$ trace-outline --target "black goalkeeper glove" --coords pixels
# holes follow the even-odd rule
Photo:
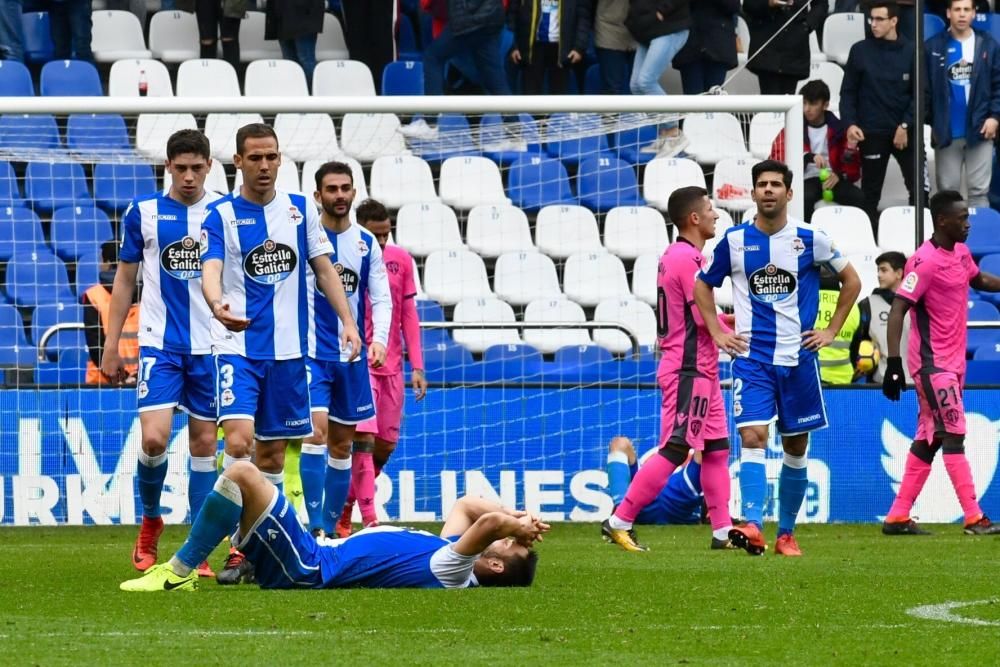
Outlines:
[[[890,401],[899,401],[901,393],[905,388],[905,377],[901,357],[897,356],[891,356],[887,358],[887,366],[884,374],[882,387],[883,393]]]

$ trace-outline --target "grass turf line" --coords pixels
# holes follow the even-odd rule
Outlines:
[[[942,664],[993,664],[998,628],[931,621],[909,616],[905,610],[921,605],[1000,598],[995,582],[1000,538],[963,536],[959,526],[934,526],[934,537],[882,537],[877,526],[840,525],[804,526],[797,533],[806,557],[793,559],[708,550],[710,531],[701,526],[639,527],[641,539],[652,548],[647,554],[629,554],[600,541],[598,525],[557,524],[543,544],[535,588],[462,591],[393,590],[263,591],[249,586],[222,588],[207,580],[196,594],[125,594],[117,590],[118,582],[136,575],[129,564],[134,527],[0,528],[0,664],[100,664],[233,664],[233,660],[290,664],[479,664],[533,660],[548,664],[648,663],[725,664]],[[1000,624],[999,602],[956,610],[958,614]],[[186,534],[187,526],[168,527],[161,542],[161,560],[167,559]],[[221,567],[222,548],[209,561]],[[773,545],[774,527],[765,532]]]

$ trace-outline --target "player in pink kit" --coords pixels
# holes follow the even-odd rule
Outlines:
[[[392,299],[392,315],[385,363],[379,368],[370,367],[371,386],[376,407],[376,416],[357,425],[358,440],[374,443],[374,475],[353,475],[350,494],[337,528],[339,537],[349,536],[351,529],[351,514],[356,497],[364,526],[368,526],[377,521],[374,505],[374,482],[394,451],[399,438],[404,400],[403,354],[404,344],[412,369],[412,385],[418,402],[424,398],[427,388],[422,355],[419,321],[414,301],[416,294],[412,257],[402,247],[386,244],[392,227],[388,210],[379,201],[368,199],[360,204],[356,211],[357,221],[373,235],[381,247]],[[365,335],[371,336],[370,326]]]
[[[602,525],[602,536],[628,551],[646,551],[633,530],[633,523],[638,515],[662,490],[676,468],[685,462],[690,449],[703,451],[701,481],[713,530],[712,549],[732,548],[727,536],[732,526],[729,512],[730,482],[728,471],[729,443],[726,417],[718,373],[718,351],[694,303],[693,293],[695,276],[705,262],[702,250],[706,240],[714,237],[718,216],[705,189],[692,186],[678,189],[668,199],[668,214],[679,232],[679,238],[667,248],[659,263],[657,286],[657,320],[661,357],[657,378],[661,391],[661,429],[659,454],[650,457],[634,477],[622,502]]]
[[[910,518],[909,513],[930,473],[935,453],[941,448],[946,469],[964,513],[964,533],[973,535],[1000,534],[1000,524],[993,524],[980,508],[970,467],[965,454],[965,417],[962,396],[966,368],[967,318],[967,287],[996,292],[1000,291],[1000,278],[979,271],[966,244],[969,228],[969,211],[960,193],[949,189],[935,194],[930,201],[934,232],[932,238],[921,245],[905,264],[905,276],[892,304],[887,329],[889,355],[883,383],[883,392],[891,401],[897,401],[906,385],[899,350],[904,315],[910,311],[911,323],[907,363],[916,387],[919,407],[917,431],[908,456],[900,488],[883,526],[883,533],[889,535],[922,535],[929,534]]]

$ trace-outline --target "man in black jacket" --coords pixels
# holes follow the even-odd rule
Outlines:
[[[445,28],[425,50],[423,63],[424,69],[424,94],[429,95],[442,95],[444,86],[444,66],[448,60],[462,54],[470,54],[479,70],[484,88],[491,95],[510,95],[510,89],[503,70],[503,60],[500,48],[501,33],[505,23],[505,15],[502,0],[448,0],[448,22]]]
[[[922,138],[914,127],[912,77],[915,60],[913,44],[897,35],[898,8],[894,2],[882,0],[873,4],[869,11],[873,36],[852,45],[845,69],[841,91],[840,108],[842,120],[847,127],[847,141],[858,142],[862,157],[862,188],[871,211],[877,211],[890,155],[899,162],[910,198],[914,203],[913,142]],[[927,201],[926,174],[921,174],[922,203]]]
[[[385,67],[397,58],[395,36],[397,17],[397,0],[341,0],[341,8],[344,21],[344,35],[350,58],[365,63],[372,73],[376,89],[381,95],[382,77]],[[320,27],[323,25],[320,17]]]
[[[727,71],[738,65],[735,34],[736,30],[736,16],[740,11],[740,0],[700,0],[691,5],[692,27],[685,45],[673,60],[674,67],[680,71],[684,95],[700,94],[724,83]]]
[[[826,17],[828,8],[828,2],[804,0],[744,0],[743,9],[750,34],[750,50],[747,68],[758,76],[761,93],[767,95],[794,94],[797,82],[808,77],[810,73],[811,58],[809,33],[820,29]]]
[[[563,94],[567,93],[568,79],[567,74],[572,73],[577,79],[579,91],[583,89],[583,60],[590,41],[591,31],[591,11],[590,0],[511,0],[508,9],[508,22],[515,34],[515,45],[510,54],[512,62],[523,69],[523,94],[536,95],[545,93],[545,80],[548,76],[548,94]]]

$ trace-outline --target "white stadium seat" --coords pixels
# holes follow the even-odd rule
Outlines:
[[[748,52],[750,44],[750,34],[748,26],[744,17],[738,14],[735,21],[737,21],[736,30],[737,37],[742,48],[738,53],[738,61],[741,66],[748,60]]]
[[[796,91],[800,91],[807,81],[812,80],[822,80],[828,85],[831,94],[830,107],[833,111],[839,109],[840,91],[844,75],[843,68],[835,62],[823,61],[821,62],[812,62],[808,79],[799,82]]]
[[[250,123],[260,123],[264,121],[258,113],[211,113],[206,116],[205,125],[205,134],[210,142],[213,158],[230,164],[236,151],[236,133],[239,128]]]
[[[276,114],[274,128],[279,140],[279,144],[282,155],[297,162],[304,162],[312,160],[329,159],[340,154],[332,118],[328,114],[318,113],[301,114],[291,113]]]
[[[376,96],[376,90],[372,74],[367,65],[363,62],[351,60],[328,60],[318,62],[313,72],[312,83],[312,91],[314,96]]]
[[[575,346],[588,346],[593,344],[587,329],[569,329],[549,326],[543,329],[524,328],[523,341],[545,354],[555,353],[560,347]],[[553,323],[566,322],[581,323],[586,322],[586,316],[581,306],[575,302],[564,299],[538,299],[526,305],[523,321],[527,323]]]
[[[910,206],[889,207],[882,211],[879,218],[878,233],[878,247],[884,251],[892,250],[901,252],[908,256],[916,250],[915,231],[915,215],[914,208]],[[925,240],[934,232],[929,210],[925,208],[923,212]]]
[[[632,275],[632,294],[641,301],[655,307],[657,302],[657,283],[660,254],[648,253],[638,257],[634,263]]]
[[[423,257],[440,250],[456,250],[464,248],[456,216],[453,210],[444,204],[433,202],[429,203],[409,203],[400,208],[396,217],[395,242],[413,255],[419,257]]]
[[[355,190],[355,198],[352,206],[355,208],[368,198],[368,194],[364,171],[360,163],[353,158],[340,154],[331,157],[327,160],[310,160],[303,164],[302,171],[302,193],[312,193],[316,190],[315,181],[315,173],[321,165],[328,161],[336,161],[344,163],[350,166],[352,171]]]
[[[488,322],[517,322],[514,313],[510,305],[503,301],[494,297],[462,299],[455,306],[452,321],[473,323]],[[483,353],[489,346],[505,344],[520,344],[521,340],[517,329],[465,329],[457,328],[452,330],[454,340],[468,348],[473,353]]]
[[[287,192],[298,193],[301,183],[297,166],[295,162],[291,160],[283,159],[279,168],[275,184],[277,188]],[[234,190],[238,190],[243,182],[243,172],[238,169],[235,174],[234,183]],[[307,193],[307,199],[311,199],[311,193]]]
[[[715,209],[719,217],[716,223],[716,232],[714,237],[706,240],[702,253],[710,261],[715,247],[723,237],[727,229],[734,225],[733,218],[725,209],[716,207]]]
[[[116,61],[111,68],[109,78],[108,93],[109,97],[139,97],[139,82],[141,77],[145,77],[147,86],[146,97],[171,97],[175,95],[169,72],[164,64],[158,60],[148,59],[127,59]]]
[[[322,32],[317,36],[316,47],[316,58],[317,62],[323,61],[342,60],[349,58],[348,48],[340,21],[330,12],[324,12]]]
[[[573,205],[554,205],[543,207],[539,212],[536,219],[536,245],[540,251],[552,257],[563,259],[575,253],[603,251],[596,219],[593,213],[585,207]]]
[[[706,183],[704,173],[701,168],[695,161],[685,158],[657,158],[650,161],[646,166],[643,178],[643,196],[650,205],[662,211],[666,210],[670,194],[675,190],[687,186],[695,186],[706,187]]]
[[[694,157],[700,165],[713,165],[723,158],[745,156],[749,155],[739,119],[731,113],[708,112],[688,114],[684,119],[683,130],[690,143],[685,150]]]
[[[415,259],[412,259],[413,276],[416,290],[415,300],[425,300],[428,298],[424,290],[422,285],[420,271]]]
[[[623,259],[634,259],[651,250],[660,251],[664,250],[670,241],[664,216],[658,210],[648,207],[615,207],[607,213],[604,223],[604,246],[610,252]]]
[[[640,347],[654,345],[656,341],[656,321],[653,309],[648,305],[633,298],[632,297],[603,300],[595,309],[593,321],[619,323],[637,336]],[[607,349],[616,354],[629,353],[632,349],[630,340],[623,332],[613,329],[593,329],[593,339],[596,344]]]
[[[305,75],[301,67],[297,62],[289,60],[272,59],[270,60],[257,60],[250,62],[246,69],[245,78],[245,93],[247,97],[308,97],[309,93]]]
[[[734,95],[760,95],[760,88],[758,76],[747,69],[738,67],[727,72],[725,82],[725,89],[727,94]]]
[[[469,210],[479,205],[497,205],[510,204],[510,200],[506,197],[499,168],[490,158],[475,156],[465,156],[446,158],[440,169],[440,196],[442,201],[451,206],[460,210]]]
[[[426,260],[424,268],[424,289],[427,297],[444,305],[452,305],[466,298],[478,298],[493,296],[487,278],[485,266],[479,255],[467,250],[434,251]]]
[[[766,159],[770,156],[772,144],[785,125],[785,114],[781,112],[757,112],[751,119],[749,131],[749,141],[751,153],[755,158]]]
[[[194,59],[181,63],[177,73],[177,95],[181,97],[240,97],[242,93],[236,71],[227,61],[219,59]]]
[[[193,114],[139,114],[136,126],[136,148],[139,153],[152,160],[161,161],[166,160],[166,144],[169,137],[175,132],[181,129],[199,129]]]
[[[603,250],[597,252],[583,252],[568,257],[564,268],[563,287],[567,297],[584,306],[594,306],[604,299],[631,297],[625,270],[621,260]]]
[[[368,114],[348,113],[343,116],[341,128],[341,149],[347,154],[364,163],[372,162],[382,156],[394,156],[408,154],[404,137],[400,132],[400,123],[396,114]]]
[[[113,62],[124,59],[147,59],[152,57],[152,53],[146,47],[142,27],[137,16],[129,11],[119,10],[92,11],[92,43],[95,62]]]
[[[240,57],[241,62],[248,63],[259,60],[279,59],[283,57],[277,40],[264,40],[266,18],[265,13],[258,11],[248,11],[241,22],[239,31]],[[194,34],[197,36],[197,29]]]
[[[713,178],[713,190],[712,197],[717,206],[735,211],[742,212],[754,204],[751,195],[753,190],[752,169],[757,160],[747,156],[745,157],[729,157],[721,159],[715,166]]]
[[[222,194],[231,192],[225,170],[221,162],[217,160],[213,160],[208,176],[205,182],[205,189]],[[164,170],[163,187],[168,189],[172,183],[172,177],[169,171]]]
[[[854,43],[865,39],[865,31],[864,27],[866,18],[864,14],[859,12],[830,14],[825,20],[823,30],[823,51],[827,57],[841,65],[846,64],[850,50]]]
[[[866,213],[861,209],[848,206],[826,206],[815,210],[811,222],[813,226],[824,231],[828,234],[842,254],[851,254],[859,252],[873,252],[877,249],[871,227],[871,223]]]
[[[414,203],[435,203],[439,201],[434,186],[433,178],[429,165],[420,157],[408,155],[378,157],[371,168],[370,185],[372,196],[391,209],[398,209],[407,204]]]
[[[501,298],[514,305],[523,305],[539,299],[563,299],[554,263],[548,256],[537,252],[510,252],[499,255],[494,270],[494,292]]]
[[[496,257],[508,252],[535,251],[528,220],[526,214],[520,209],[511,205],[479,205],[468,213],[466,239],[469,248],[484,257]]]
[[[149,30],[149,48],[153,58],[168,63],[178,63],[200,57],[200,49],[198,25],[195,14],[181,11],[158,11],[151,16]]]
[[[815,31],[811,31],[809,35],[810,54],[811,62],[827,62],[829,59],[820,46],[817,34]]]
[[[867,252],[858,252],[845,255],[857,272],[861,281],[861,288],[859,299],[867,296],[871,294],[873,290],[879,287],[877,272],[877,267],[875,263],[875,259],[879,253],[878,248]]]

